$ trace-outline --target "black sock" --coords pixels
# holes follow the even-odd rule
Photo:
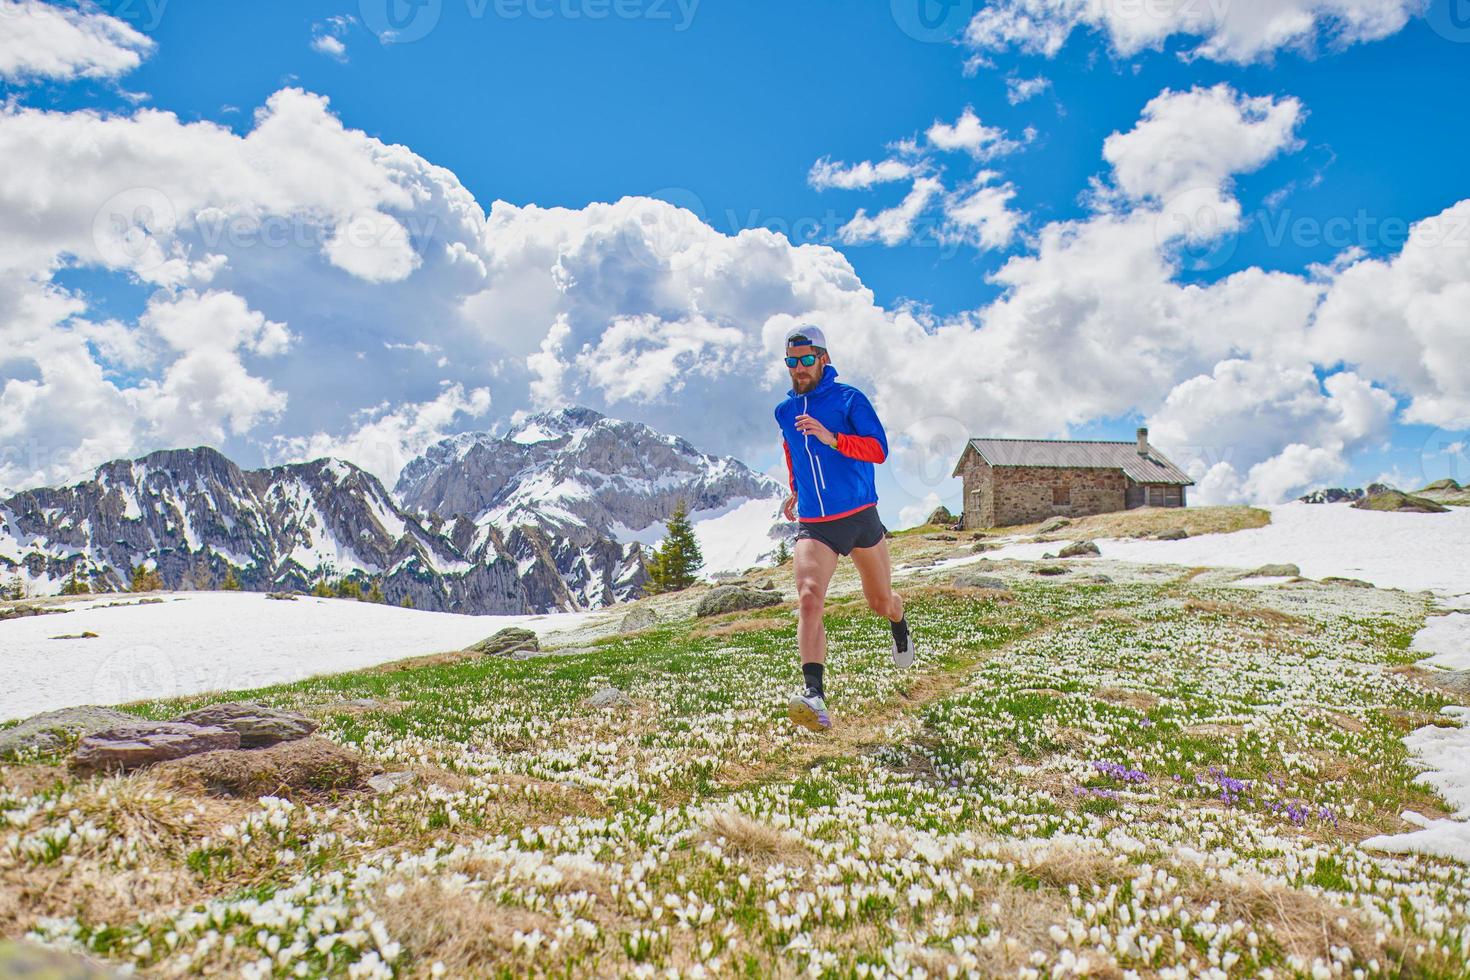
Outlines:
[[[890,621],[890,626],[892,631],[895,636],[901,638],[907,635],[908,629],[906,621],[906,614],[897,621]]]
[[[824,667],[823,663],[810,662],[802,664],[802,671],[807,689],[819,695],[824,695],[823,679]]]

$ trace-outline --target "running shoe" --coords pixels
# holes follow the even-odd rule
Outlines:
[[[791,697],[788,706],[788,715],[792,722],[815,732],[822,732],[831,728],[831,720],[822,695],[808,688],[802,694]]]
[[[915,650],[914,641],[905,617],[896,622],[890,621],[893,641],[892,654],[894,665],[902,668],[911,667],[915,659]]]

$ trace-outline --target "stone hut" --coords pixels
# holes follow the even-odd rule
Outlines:
[[[978,438],[969,441],[952,474],[963,479],[963,527],[967,529],[1030,523],[1058,515],[1071,517],[1123,510],[1142,506],[1185,507],[1185,488],[1194,482],[1147,442],[1147,429],[1139,428],[1135,441],[1103,441]]]

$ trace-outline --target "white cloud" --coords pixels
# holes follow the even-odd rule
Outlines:
[[[1040,95],[1050,87],[1050,81],[1044,77],[1023,78],[1013,76],[1006,78],[1007,94],[1007,100],[1012,105],[1020,104]]]
[[[1199,503],[1277,501],[1346,473],[1352,453],[1385,437],[1395,406],[1392,396],[1352,372],[1337,372],[1320,382],[1309,364],[1287,365],[1278,362],[1229,359],[1217,363],[1210,374],[1190,378],[1176,385],[1150,420],[1150,438],[1200,482],[1194,497]]]
[[[312,50],[329,57],[340,62],[345,62],[347,49],[345,44],[341,39],[329,34],[318,34],[312,38],[311,45]]]
[[[848,244],[861,244],[876,241],[888,246],[897,245],[909,239],[918,218],[932,200],[942,193],[944,187],[936,177],[922,177],[915,180],[901,203],[869,217],[865,209],[861,209],[837,232],[840,240]]]
[[[986,160],[1018,150],[1022,144],[1009,138],[1004,129],[984,125],[971,107],[967,106],[958,119],[952,124],[936,120],[925,133],[930,144],[937,149],[948,152],[963,151],[978,160]]]
[[[38,79],[69,80],[77,77],[115,78],[134,70],[156,48],[153,41],[122,20],[90,9],[70,9],[35,0],[0,0],[0,79],[15,81]]]
[[[1402,250],[1389,259],[1362,259],[1337,271],[1312,331],[1313,340],[1327,357],[1336,357],[1384,379],[1412,396],[1404,414],[1405,420],[1456,429],[1470,428],[1470,331],[1466,325],[1466,310],[1470,310],[1470,200],[1464,200],[1414,225]]]
[[[1127,58],[1147,49],[1161,49],[1165,41],[1177,35],[1200,39],[1194,47],[1180,53],[1181,58],[1243,63],[1265,59],[1286,48],[1308,52],[1321,40],[1335,47],[1381,39],[1399,31],[1421,7],[1415,0],[1193,0],[1181,3],[1119,2],[1112,0],[999,0],[981,7],[967,28],[964,41],[977,51],[1017,50],[1055,56],[1074,29],[1083,28],[1104,33],[1115,53]]]
[[[924,172],[924,164],[892,158],[885,159],[875,164],[869,161],[848,165],[834,162],[825,157],[813,164],[807,180],[814,189],[821,190],[834,188],[847,190],[867,188],[877,184],[907,179]]]
[[[323,457],[333,457],[347,460],[372,473],[391,489],[399,472],[406,463],[445,436],[461,430],[471,420],[483,418],[490,409],[491,397],[489,388],[477,388],[467,392],[459,384],[445,384],[438,396],[430,400],[393,406],[383,402],[357,414],[366,420],[355,429],[340,435],[318,432],[305,436],[273,438],[268,451],[268,461],[273,464],[307,461]]]
[[[1009,204],[1017,191],[1011,183],[993,184],[998,175],[991,171],[984,171],[977,175],[965,189],[945,196],[944,203],[945,224],[940,235],[945,241],[960,241],[982,249],[1001,249],[1010,244],[1024,215],[1010,209]]]
[[[898,517],[898,529],[910,528],[922,525],[930,514],[941,505],[942,501],[938,493],[930,492],[922,499],[901,508]]]

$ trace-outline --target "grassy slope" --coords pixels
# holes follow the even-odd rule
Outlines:
[[[1301,584],[1261,592],[1216,586],[1190,574],[1152,584],[1065,585],[1021,574],[1011,592],[964,593],[936,585],[904,589],[926,657],[908,674],[888,663],[886,630],[856,596],[837,596],[828,608],[834,730],[822,738],[791,729],[782,708],[796,674],[790,605],[696,624],[686,618],[564,658],[450,662],[324,678],[245,694],[322,716],[326,735],[420,781],[392,795],[248,802],[184,797],[144,776],[76,782],[43,760],[0,768],[0,934],[67,940],[158,974],[276,965],[278,972],[434,975],[553,973],[590,976],[676,968],[720,973],[870,975],[886,970],[1062,973],[1084,958],[1095,973],[1218,965],[1232,975],[1301,974],[1335,956],[1394,975],[1462,976],[1470,966],[1470,868],[1368,853],[1355,842],[1382,830],[1402,830],[1401,809],[1440,814],[1443,804],[1413,781],[1400,736],[1431,719],[1444,700],[1396,670],[1425,612],[1419,596]],[[593,710],[582,699],[606,683],[634,697],[631,711]],[[379,700],[376,710],[332,705],[362,696]],[[140,713],[163,718],[180,705],[140,705]]]

